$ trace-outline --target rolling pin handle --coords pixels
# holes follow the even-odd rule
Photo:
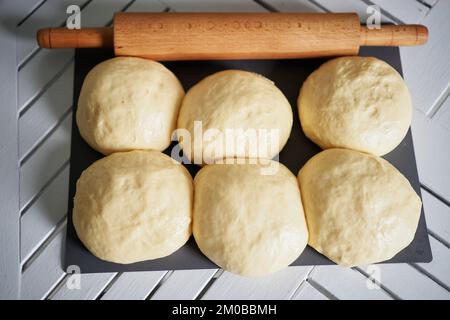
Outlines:
[[[37,39],[38,45],[42,48],[52,48],[50,40],[50,28],[44,28],[46,29],[42,29],[38,30],[37,35]]]
[[[422,25],[384,25],[377,29],[370,29],[365,26],[361,26],[360,35],[360,46],[413,46],[425,44],[428,39],[428,28]]]
[[[37,35],[37,42],[41,48],[92,48],[113,47],[113,28],[105,27],[99,28],[70,29],[64,28],[47,28],[38,30]]]

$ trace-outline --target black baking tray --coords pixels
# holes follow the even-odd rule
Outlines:
[[[323,58],[313,59],[209,61],[165,62],[166,66],[177,75],[186,90],[206,76],[225,69],[238,69],[251,71],[261,74],[274,81],[288,99],[293,109],[294,121],[290,138],[279,156],[279,161],[286,165],[295,175],[308,159],[321,150],[303,134],[299,121],[296,101],[301,85],[308,75],[328,59]],[[103,261],[90,253],[77,237],[72,221],[72,211],[76,182],[83,170],[95,161],[101,158],[101,154],[90,148],[80,135],[73,115],[71,147],[67,235],[66,237],[64,266],[77,265],[83,273],[137,271],[218,268],[215,264],[209,260],[201,253],[192,237],[184,246],[168,257],[125,265]],[[415,191],[420,195],[420,190],[411,132],[409,131],[399,147],[383,157],[398,169],[410,182]],[[386,263],[403,263],[430,262],[432,257],[423,209],[414,239],[411,244]],[[75,54],[74,93],[73,114],[75,115],[79,93],[86,74],[97,64],[114,56],[112,50],[100,49],[77,49]],[[395,47],[367,47],[360,50],[360,56],[373,56],[385,61],[402,74],[399,49]],[[290,265],[328,265],[334,263],[308,246],[297,260]],[[185,165],[193,177],[199,169],[197,165]],[[165,152],[169,156],[173,143]]]

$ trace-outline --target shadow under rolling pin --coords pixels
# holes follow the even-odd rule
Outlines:
[[[113,27],[72,30],[64,28],[49,28],[38,30],[37,37],[38,45],[43,48],[88,48],[113,47],[117,56],[134,56],[163,61],[172,60],[260,59],[304,58],[347,55],[357,55],[361,46],[411,46],[424,44],[428,37],[427,27],[420,25],[384,25],[379,29],[370,29],[361,25],[357,13],[179,13],[165,12],[163,13],[115,13]]]

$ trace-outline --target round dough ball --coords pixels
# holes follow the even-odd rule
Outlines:
[[[302,128],[307,137],[324,149],[333,148],[346,148],[365,152],[377,155],[383,155],[389,152],[399,145],[405,136],[411,123],[412,112],[411,99],[408,89],[401,76],[388,64],[373,57],[343,57],[328,61],[311,74],[303,84],[298,100],[299,114]]]
[[[308,233],[302,206],[298,183],[295,176],[282,164],[276,163],[278,167],[277,173],[270,175],[263,175],[261,169],[263,165],[249,164],[216,164],[203,167],[196,176],[194,180],[195,190],[193,228],[193,235],[201,251],[210,259],[225,270],[245,276],[260,276],[269,274],[286,267],[300,256],[307,243]]]
[[[251,72],[236,70],[227,70],[210,75],[199,82],[188,91],[182,103],[178,120],[178,129],[186,129],[190,134],[191,139],[179,137],[180,144],[184,153],[190,161],[199,164],[205,163],[210,164],[221,161],[225,158],[261,158],[270,159],[277,155],[286,143],[290,134],[293,122],[292,110],[288,101],[281,91],[268,79],[260,75]],[[194,130],[196,121],[201,121],[203,136]],[[193,140],[197,139],[197,145]]]
[[[103,260],[125,264],[151,259],[160,258],[171,254],[185,244],[191,234],[193,186],[192,177],[182,165],[177,164],[169,157],[157,151],[133,151],[122,153],[115,153],[97,161],[85,170],[77,182],[73,213],[73,222],[79,238],[91,253]]]
[[[100,63],[89,72],[84,81],[79,98],[76,119],[80,134],[91,147],[106,155],[114,152],[129,151],[135,149],[150,149],[162,151],[168,147],[171,141],[171,137],[176,125],[176,120],[181,102],[184,95],[184,90],[175,75],[161,64],[157,62],[139,58],[127,57],[118,57]]]
[[[299,172],[299,181],[306,218],[309,230],[309,245],[338,264],[349,267],[374,263],[390,259],[409,244],[413,239],[417,228],[421,210],[421,200],[412,188],[409,182],[398,170],[385,160],[378,157],[355,151],[343,149],[329,149],[318,154],[309,160]]]

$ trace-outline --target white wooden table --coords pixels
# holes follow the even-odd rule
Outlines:
[[[381,299],[450,299],[450,97],[450,42],[448,38],[450,31],[450,0],[444,0],[309,0],[262,1],[242,0],[203,1],[197,0],[115,0],[19,0],[0,2],[0,200],[0,298],[45,299],[165,299],[172,298],[195,299],[353,299],[358,298]],[[434,258],[430,264],[379,265],[379,290],[368,279],[372,267],[348,269],[332,266],[290,267],[272,276],[261,279],[246,279],[217,269],[126,273],[82,274],[80,289],[70,290],[67,285],[69,277],[61,268],[62,250],[66,225],[73,75],[73,51],[51,51],[38,49],[35,42],[35,31],[41,27],[62,25],[66,18],[66,7],[73,3],[82,7],[81,27],[110,25],[113,11],[292,11],[323,12],[357,11],[365,20],[367,5],[374,3],[382,8],[383,20],[398,23],[423,23],[430,29],[430,39],[427,46],[401,49],[402,61],[406,80],[412,92],[415,111],[412,129],[429,235]]]

